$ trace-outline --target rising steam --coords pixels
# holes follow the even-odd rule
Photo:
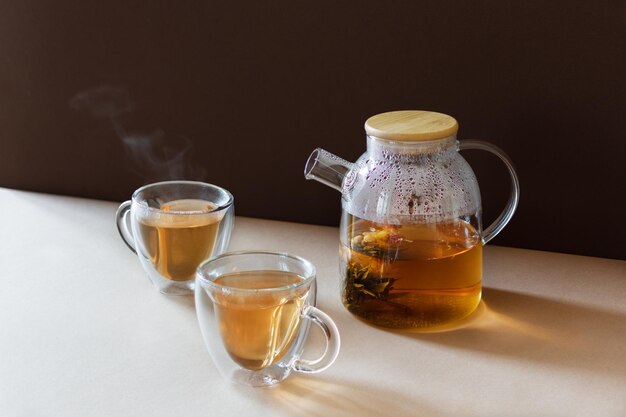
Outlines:
[[[190,139],[184,136],[168,133],[159,128],[140,131],[127,129],[123,121],[135,111],[135,105],[126,89],[122,87],[109,85],[101,85],[80,92],[73,96],[69,103],[71,108],[89,115],[108,124],[122,142],[128,159],[129,168],[149,182],[180,179],[197,180],[203,180],[205,173],[205,169],[192,160],[193,145]]]

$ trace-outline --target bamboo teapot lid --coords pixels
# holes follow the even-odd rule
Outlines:
[[[458,122],[452,117],[445,114],[428,111],[408,110],[406,111],[396,111],[378,114],[369,118],[365,123],[365,128],[367,135],[390,141],[423,141],[440,139],[451,136],[457,133],[458,129]]]

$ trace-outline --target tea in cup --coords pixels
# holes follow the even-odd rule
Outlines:
[[[231,381],[252,386],[270,386],[280,382],[289,376],[292,371],[311,373],[323,371],[333,363],[339,351],[339,333],[331,318],[315,307],[315,268],[310,262],[295,256],[279,253],[257,251],[227,253],[204,262],[198,269],[195,288],[196,310],[204,341],[218,370]],[[327,347],[323,357],[313,361],[300,358],[308,335],[310,321],[320,326],[326,336]]]
[[[131,200],[121,204],[116,214],[117,225],[121,236],[130,249],[136,253],[153,284],[163,293],[172,294],[188,294],[192,292],[196,270],[199,264],[210,257],[224,252],[227,248],[232,230],[234,209],[232,195],[223,188],[201,182],[181,181],[169,181],[147,185],[135,191]]]

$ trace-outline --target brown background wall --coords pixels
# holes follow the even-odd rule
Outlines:
[[[179,177],[195,178],[222,185],[235,193],[238,214],[320,224],[338,224],[340,195],[321,185],[303,180],[302,169],[309,152],[318,145],[354,161],[366,148],[362,124],[369,115],[396,109],[428,109],[452,114],[460,121],[460,138],[486,138],[508,151],[518,168],[522,185],[521,204],[512,222],[493,242],[497,244],[626,259],[625,193],[626,119],[626,4],[622,1],[455,1],[343,2],[305,1],[243,2],[227,1],[149,2],[109,1],[105,2],[8,0],[0,2],[0,186],[123,201],[143,182]],[[490,157],[468,152],[467,157],[478,175],[482,190],[486,224],[496,217],[506,198],[508,185],[505,169]]]

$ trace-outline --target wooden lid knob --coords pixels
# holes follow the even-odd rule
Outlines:
[[[409,110],[407,111],[396,111],[378,114],[369,118],[365,123],[365,129],[368,135],[383,139],[394,141],[422,141],[439,139],[451,136],[457,133],[458,129],[458,123],[454,118],[448,115],[440,113],[428,111]]]

